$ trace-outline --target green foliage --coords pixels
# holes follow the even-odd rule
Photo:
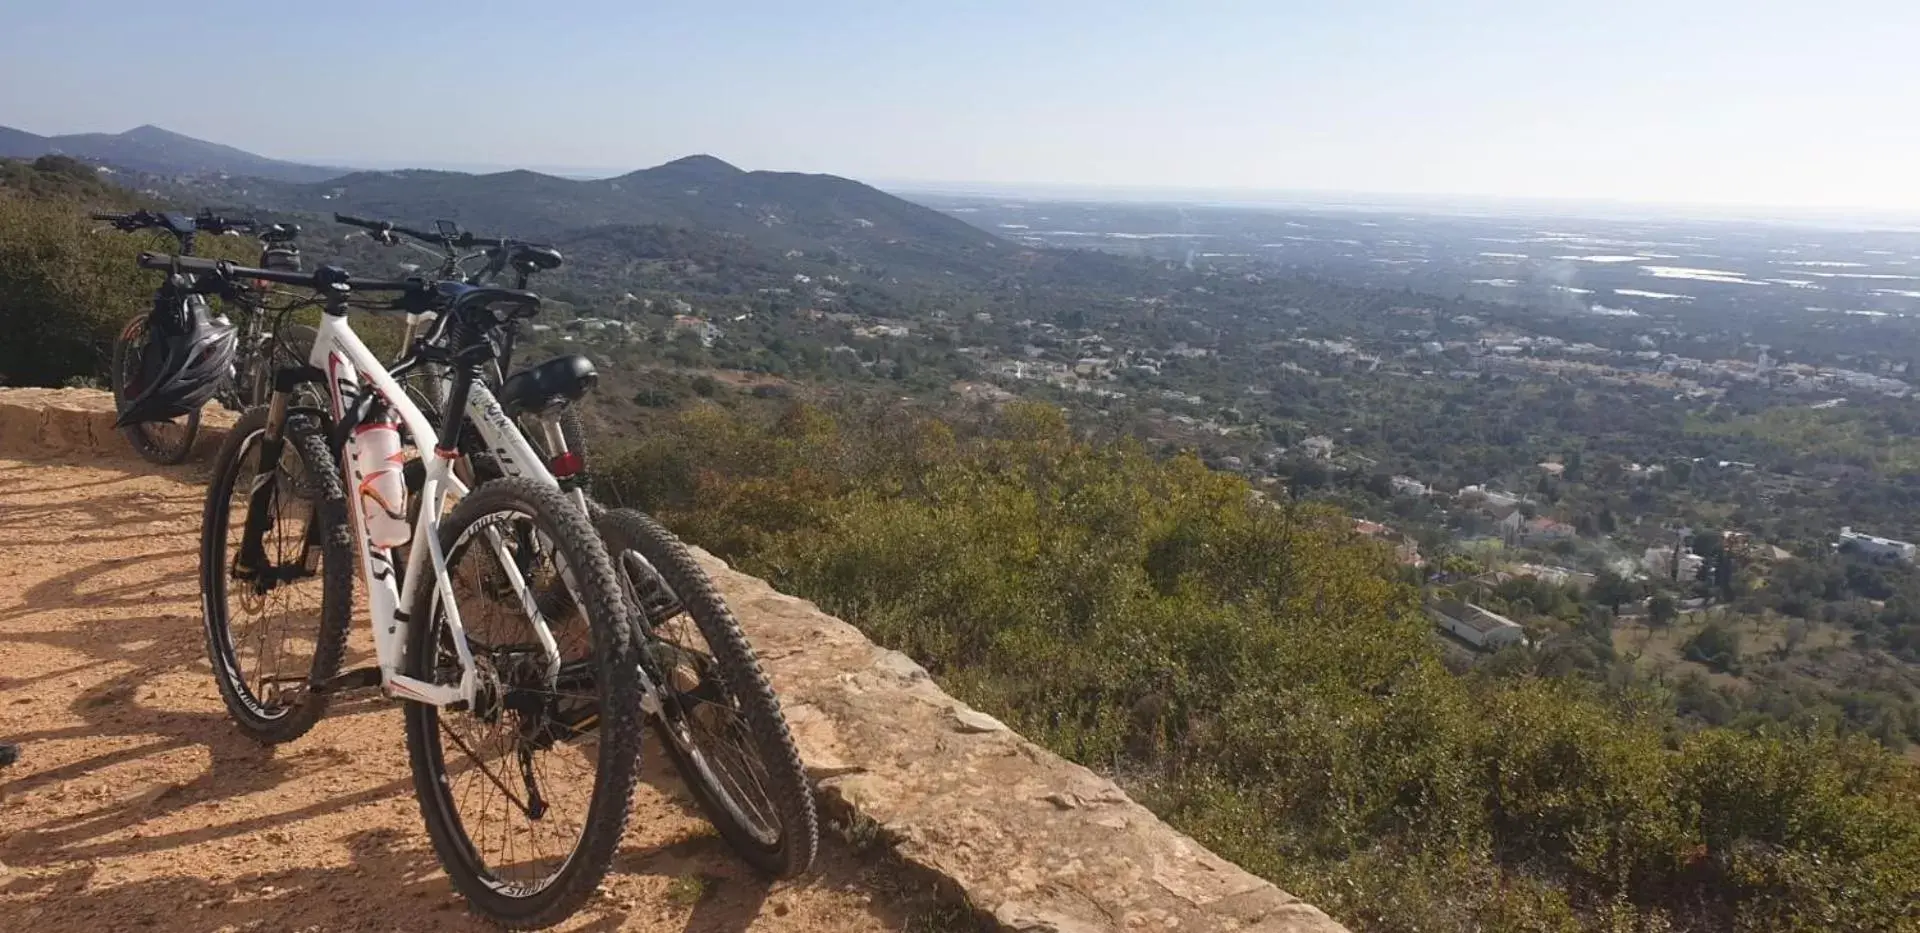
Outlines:
[[[1716,671],[1736,673],[1741,669],[1741,639],[1738,631],[1723,621],[1717,619],[1710,622],[1688,640],[1682,648],[1687,659],[1703,664]]]
[[[143,251],[168,251],[171,239],[96,230],[99,224],[88,219],[89,212],[131,210],[144,204],[128,193],[100,182],[91,169],[64,156],[45,156],[31,163],[0,161],[0,334],[0,385],[54,386],[104,381],[113,340],[130,317],[146,309],[160,276],[137,268],[135,258]],[[252,261],[252,241],[203,238],[206,255]]]
[[[1316,506],[1262,500],[1239,478],[1210,471],[1190,455],[1158,460],[1134,444],[1080,441],[1056,408],[1016,403],[975,431],[883,413],[837,417],[795,404],[767,423],[706,403],[605,463],[603,493],[656,510],[690,538],[835,612],[924,664],[950,689],[1062,754],[1124,778],[1142,801],[1219,852],[1318,904],[1357,929],[1383,931],[1915,929],[1911,905],[1920,894],[1920,794],[1912,770],[1865,742],[1708,729],[1674,745],[1675,723],[1663,704],[1565,681],[1447,674],[1416,603],[1382,547],[1355,538],[1343,516]],[[1490,595],[1557,615],[1583,638],[1605,640],[1605,610],[1593,613],[1569,590],[1527,582]],[[1720,695],[1701,683],[1687,702],[1707,704]]]
[[[1604,605],[1617,614],[1621,606],[1638,598],[1639,586],[1610,569],[1599,574],[1587,593],[1587,598],[1598,604]]]
[[[1688,420],[1688,432],[1703,437],[1733,439],[1749,442],[1796,457],[1832,459],[1895,474],[1920,472],[1920,442],[1916,442],[1904,425],[1891,425],[1883,413],[1872,410],[1846,407],[1820,410],[1783,406],[1723,421],[1697,417]]]
[[[72,378],[104,375],[112,340],[127,320],[143,306],[155,284],[133,264],[135,256],[152,245],[118,234],[94,234],[85,213],[90,209],[115,209],[101,188],[88,186],[57,163],[49,169],[6,162],[0,189],[0,331],[8,336],[0,345],[0,385],[59,386]]]

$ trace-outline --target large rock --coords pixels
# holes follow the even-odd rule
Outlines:
[[[113,427],[116,413],[110,393],[93,389],[0,388],[0,454],[25,457],[65,456],[89,459],[138,458],[130,443]],[[218,448],[235,417],[215,404],[203,410],[201,427],[193,457],[204,458]]]

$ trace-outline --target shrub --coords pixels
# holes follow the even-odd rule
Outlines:
[[[1157,459],[1135,445],[1079,442],[1056,408],[1018,403],[970,432],[890,414],[855,418],[793,404],[768,423],[705,404],[600,471],[608,492],[644,499],[687,537],[825,607],[925,665],[947,688],[1058,752],[1121,778],[1140,800],[1217,851],[1316,903],[1357,929],[1379,931],[1913,929],[1920,888],[1920,795],[1912,770],[1868,743],[1707,730],[1673,749],[1674,718],[1666,706],[1555,681],[1452,676],[1441,666],[1412,588],[1399,580],[1387,554],[1358,540],[1333,511],[1256,499],[1243,479],[1211,472],[1191,456]]]

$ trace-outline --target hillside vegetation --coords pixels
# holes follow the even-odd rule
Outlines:
[[[170,251],[172,238],[101,231],[88,213],[124,211],[155,205],[101,180],[91,167],[60,156],[44,156],[31,163],[0,160],[0,334],[0,385],[56,386],[76,382],[103,382],[113,339],[130,318],[149,304],[160,274],[139,270],[134,261],[141,251]],[[252,240],[202,238],[203,255],[251,260]]]
[[[607,496],[659,512],[695,541],[858,624],[879,641],[910,653],[949,688],[1062,754],[1122,778],[1141,799],[1210,846],[1363,930],[1908,930],[1920,928],[1920,775],[1870,742],[1765,730],[1686,729],[1672,715],[1672,699],[1643,684],[1624,691],[1545,678],[1453,677],[1443,667],[1410,587],[1395,581],[1389,554],[1354,538],[1337,512],[1258,498],[1243,480],[1210,471],[1189,456],[1159,461],[1134,446],[1078,440],[1053,408],[1014,404],[973,434],[938,421],[824,412],[798,405],[766,418],[702,404],[617,457],[602,477]]]

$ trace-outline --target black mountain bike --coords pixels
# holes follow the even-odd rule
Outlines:
[[[649,714],[667,753],[713,825],[747,861],[777,878],[806,872],[817,853],[818,819],[814,797],[779,702],[746,636],[720,592],[683,542],[652,518],[631,508],[608,509],[591,499],[575,438],[581,437],[575,405],[598,379],[591,361],[579,355],[557,357],[500,379],[510,365],[514,320],[489,331],[496,369],[478,374],[546,470],[592,520],[638,622]],[[444,250],[441,275],[459,275],[462,248],[480,247],[487,264],[467,281],[483,281],[511,267],[520,290],[533,272],[556,267],[561,259],[551,247],[474,237],[443,223],[437,235],[336,215],[343,223],[368,229],[379,242],[390,243],[395,234],[438,242]],[[432,383],[458,368],[459,350],[448,320],[410,318],[408,347],[388,371],[410,392],[422,374]],[[469,431],[460,438],[463,463],[475,482],[525,475],[529,466]],[[577,615],[567,586],[553,577],[542,579],[531,561],[521,574],[533,587],[536,606],[549,617],[563,620]],[[415,466],[407,477],[416,501],[425,470]],[[516,546],[515,553],[535,559],[540,551],[537,540]]]
[[[474,285],[494,284],[512,271],[512,289],[526,290],[535,274],[559,268],[565,260],[553,246],[506,238],[484,237],[463,231],[450,221],[436,221],[434,232],[335,213],[335,222],[365,230],[369,238],[384,246],[410,245],[440,260],[434,277]],[[548,444],[538,432],[528,432],[535,444],[552,459],[567,451],[567,460],[549,466],[560,476],[586,475],[588,447],[585,427],[578,410],[570,406],[559,411],[558,426],[565,445]],[[451,377],[444,363],[422,361],[403,384],[428,413],[442,409]],[[492,329],[488,335],[498,354],[483,370],[483,377],[491,389],[499,390],[511,369],[520,323],[515,319]],[[432,315],[409,315],[403,346],[410,347],[435,324]],[[476,452],[483,464],[488,460],[486,452]]]
[[[266,327],[267,310],[262,304],[264,283],[238,279],[218,294],[225,309],[239,312],[239,353],[235,371],[215,397],[225,408],[237,412],[266,399],[276,347],[284,347],[287,359],[301,359],[313,339],[313,328],[290,324],[279,337]],[[123,232],[154,231],[174,238],[179,255],[192,255],[198,234],[223,235],[255,234],[261,241],[260,266],[274,270],[299,271],[301,260],[296,241],[300,228],[289,224],[261,225],[250,219],[228,219],[206,209],[196,214],[146,211],[127,213],[98,213],[91,216]],[[114,343],[110,379],[117,410],[124,413],[160,362],[161,341],[153,336],[179,318],[175,300],[205,302],[199,294],[164,301],[158,292],[153,307],[129,320]],[[133,424],[120,429],[142,458],[164,465],[178,464],[190,455],[202,416],[198,410],[170,421]]]

